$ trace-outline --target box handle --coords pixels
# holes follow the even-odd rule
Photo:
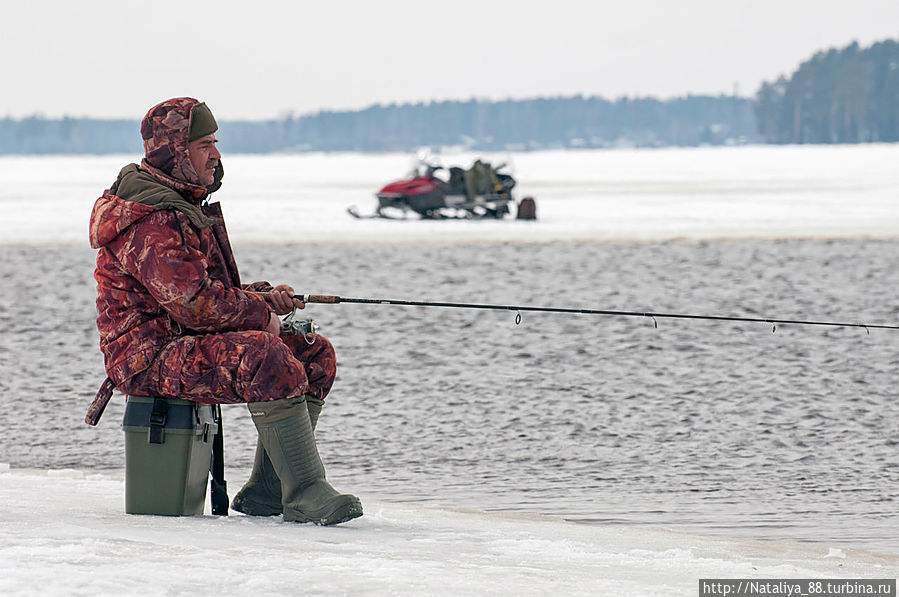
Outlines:
[[[162,444],[164,441],[164,432],[168,411],[168,403],[165,398],[155,397],[149,420],[150,424],[148,432],[148,442],[151,444]]]

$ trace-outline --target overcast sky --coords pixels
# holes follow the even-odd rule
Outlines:
[[[386,0],[304,1],[272,0],[149,2],[118,0],[40,1],[5,2],[0,23],[0,117],[36,115],[140,118],[151,105],[172,96],[188,95],[206,101],[219,119],[260,119],[325,110],[355,109],[378,103],[478,98],[495,99],[581,94],[607,97],[734,93],[751,96],[762,82],[790,72],[819,49],[844,46],[856,39],[863,46],[887,38],[899,39],[899,0],[638,0],[428,1]]]

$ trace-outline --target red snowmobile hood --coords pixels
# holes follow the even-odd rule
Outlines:
[[[409,195],[421,194],[432,191],[437,188],[438,184],[436,180],[431,177],[421,176],[392,182],[384,186],[378,193],[397,193]]]

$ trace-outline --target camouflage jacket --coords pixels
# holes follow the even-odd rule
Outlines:
[[[123,169],[116,183],[95,202],[90,221],[90,241],[93,248],[99,249],[95,273],[97,285],[97,325],[107,374],[116,386],[147,368],[162,347],[172,339],[181,335],[246,330],[264,330],[269,322],[270,309],[262,299],[243,290],[218,203],[200,206],[208,190],[175,180],[145,162],[139,166],[132,164]],[[252,289],[265,291],[271,287],[266,283],[255,283]],[[142,203],[149,195],[157,199]]]

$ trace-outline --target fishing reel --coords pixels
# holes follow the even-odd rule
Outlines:
[[[303,335],[310,334],[315,335],[319,327],[315,320],[301,320],[289,321],[285,320],[281,322],[281,335]]]
[[[305,320],[298,320],[294,319],[297,310],[295,309],[281,321],[281,335],[302,335],[307,343],[311,345],[315,340],[315,336],[319,328],[317,322],[311,319]]]

